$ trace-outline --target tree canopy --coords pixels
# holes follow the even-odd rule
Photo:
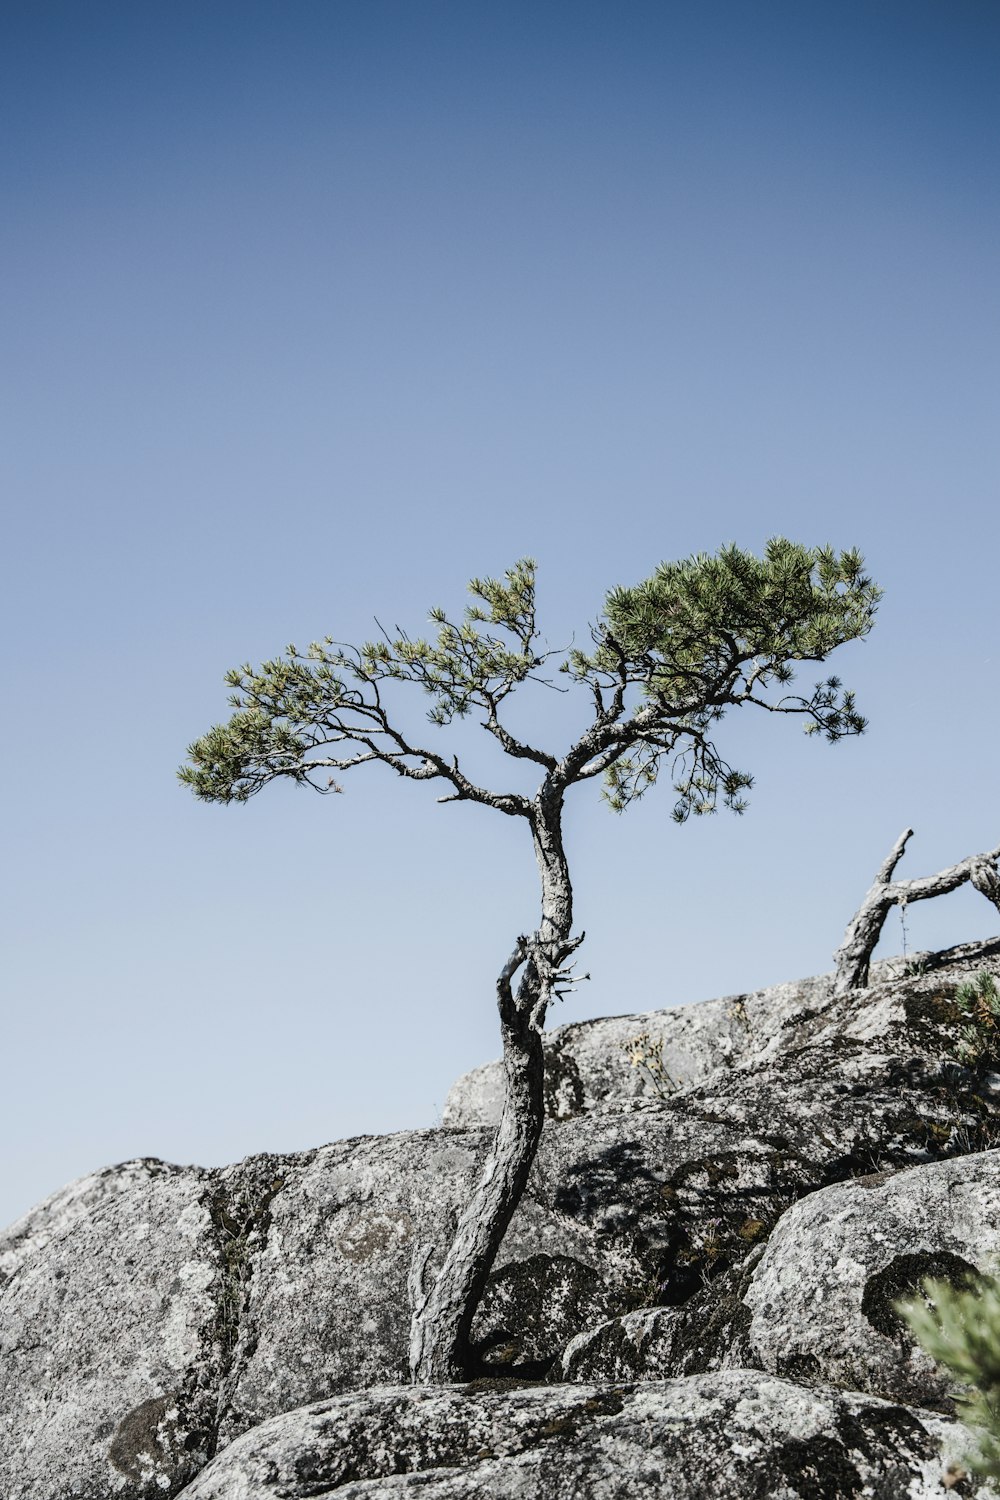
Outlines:
[[[434,608],[431,637],[385,633],[356,647],[329,637],[253,668],[249,663],[227,673],[233,714],[192,744],[180,778],[207,802],[245,801],[275,779],[287,778],[325,794],[343,790],[338,775],[368,762],[381,762],[405,778],[446,783],[443,801],[475,800],[511,814],[528,814],[528,798],[479,786],[464,774],[456,757],[413,742],[392,719],[385,689],[396,682],[416,685],[431,699],[427,717],[437,727],[474,713],[508,756],[536,762],[565,786],[601,775],[609,806],[620,812],[644,794],[668,764],[676,796],[674,818],[715,811],[720,801],[739,813],[753,778],[724,761],[710,735],[727,709],[751,703],[774,713],[801,715],[807,731],[832,741],[862,732],[865,722],[837,677],[826,677],[804,696],[786,692],[796,663],[821,662],[839,644],[868,635],[880,595],[856,551],[837,552],[773,538],[760,558],[734,545],[660,566],[641,584],[611,589],[591,632],[591,649],[544,649],[536,619],[536,567],[530,558],[521,559],[500,578],[474,578],[468,586],[472,600],[458,621]],[[501,721],[502,702],[522,683],[550,672],[555,657],[559,670],[591,695],[594,715],[588,728],[562,757],[517,738]]]

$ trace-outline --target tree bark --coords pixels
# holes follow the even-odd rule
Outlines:
[[[502,1036],[505,1096],[501,1119],[476,1189],[460,1217],[454,1238],[428,1291],[423,1285],[433,1246],[416,1247],[410,1274],[411,1324],[409,1359],[413,1383],[446,1383],[468,1378],[472,1371],[471,1326],[499,1247],[526,1185],[544,1123],[544,1064],[542,1034],[547,1006],[564,961],[581,940],[571,941],[572,891],[561,836],[561,796],[545,796],[545,785],[533,804],[531,821],[542,886],[541,925],[533,935],[519,937],[496,982]],[[522,973],[515,992],[512,982],[519,969]]]
[[[968,881],[1000,911],[1000,877],[995,866],[1000,854],[1000,847],[986,853],[974,855],[932,876],[906,881],[892,881],[891,877],[914,830],[908,828],[901,835],[880,868],[861,905],[849,924],[843,942],[835,955],[836,972],[833,993],[840,995],[863,987],[868,983],[871,958],[891,907],[948,893]]]

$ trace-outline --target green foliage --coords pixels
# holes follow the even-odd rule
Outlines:
[[[476,602],[466,608],[461,623],[452,623],[440,607],[430,610],[430,619],[437,627],[436,640],[410,639],[402,632],[395,640],[386,639],[361,646],[361,663],[367,681],[381,677],[418,683],[434,700],[428,716],[434,724],[444,725],[478,707],[489,709],[491,699],[497,703],[544,662],[533,647],[538,635],[535,620],[535,561],[525,557],[505,573],[504,581],[474,578],[467,586]],[[485,625],[501,627],[506,637],[481,628]]]
[[[958,1052],[962,1061],[974,1067],[1000,1060],[1000,993],[995,978],[986,971],[982,971],[973,978],[962,983],[957,987],[955,998],[956,1007],[967,1022],[962,1028]]]
[[[863,732],[866,720],[857,712],[854,696],[833,676],[818,684],[810,696],[766,697],[767,688],[787,685],[793,678],[792,662],[824,660],[837,645],[869,634],[881,592],[863,572],[863,559],[856,550],[838,554],[828,547],[807,548],[783,538],[772,538],[761,559],[730,544],[714,556],[700,553],[684,561],[661,564],[650,578],[632,588],[614,588],[607,597],[604,615],[594,632],[595,652],[571,651],[564,668],[577,679],[608,686],[617,680],[635,684],[652,709],[650,730],[606,774],[606,797],[614,809],[621,810],[656,782],[662,759],[686,735],[685,754],[673,765],[677,821],[715,811],[719,800],[738,814],[747,805],[740,794],[752,785],[752,777],[725,764],[705,737],[729,706],[751,701],[772,711],[803,714],[807,733],[822,733],[830,742]]]
[[[975,1444],[971,1446],[967,1461],[980,1477],[1000,1482],[1000,1280],[984,1277],[976,1287],[956,1288],[946,1281],[926,1280],[921,1297],[899,1303],[897,1308],[925,1350],[970,1389],[958,1401],[960,1418],[977,1430]]]
[[[177,774],[203,801],[245,801],[268,782],[282,775],[324,792],[342,790],[334,778],[315,775],[333,763],[308,754],[322,747],[352,743],[358,753],[333,767],[340,769],[379,758],[402,769],[410,749],[390,725],[381,704],[379,684],[388,680],[418,684],[433,701],[428,717],[441,726],[477,707],[494,716],[501,700],[544,662],[533,647],[537,637],[534,607],[535,563],[523,558],[499,580],[473,579],[468,588],[476,602],[466,609],[461,623],[452,623],[441,609],[432,609],[430,619],[438,626],[435,640],[412,639],[403,632],[354,647],[329,638],[310,644],[305,654],[290,644],[284,657],[268,661],[256,670],[249,664],[228,671],[225,680],[235,690],[228,700],[234,712],[226,725],[216,725],[188,748],[189,762]]]
[[[535,608],[535,563],[523,558],[499,579],[472,579],[472,602],[456,622],[440,609],[431,610],[432,636],[412,638],[399,628],[356,647],[328,638],[254,668],[248,664],[228,672],[232,716],[193,743],[179,778],[205,801],[242,802],[280,776],[328,793],[342,790],[334,773],[376,760],[413,779],[443,778],[452,785],[451,799],[475,799],[509,812],[526,813],[525,800],[476,787],[462,775],[456,759],[411,744],[391,716],[383,690],[390,684],[415,684],[430,700],[428,718],[438,727],[473,713],[509,755],[536,761],[566,785],[603,775],[607,802],[620,812],[655,783],[665,762],[677,795],[674,818],[710,813],[721,803],[740,813],[753,778],[724,761],[710,735],[728,708],[753,703],[772,712],[803,715],[809,733],[822,732],[831,741],[862,732],[865,722],[837,678],[827,678],[807,697],[767,694],[791,681],[793,661],[820,661],[839,644],[868,634],[879,597],[856,552],[809,549],[777,537],[759,559],[733,546],[661,566],[643,584],[612,590],[593,632],[593,652],[540,650]],[[559,653],[562,671],[591,692],[593,722],[563,759],[516,739],[500,721],[504,699],[526,680],[544,681],[540,670]]]
[[[878,594],[863,573],[863,559],[855,550],[838,555],[829,547],[807,548],[783,538],[773,538],[761,559],[730,544],[714,556],[700,553],[684,561],[660,564],[653,576],[635,588],[617,588],[608,595],[606,613],[609,626],[630,659],[642,662],[649,675],[647,690],[657,697],[684,696],[693,677],[698,686],[726,671],[736,643],[738,656],[759,662],[762,674],[785,682],[791,674],[782,665],[791,660],[821,660],[842,642],[867,633]]]
[[[219,802],[244,801],[275,776],[284,773],[298,780],[305,779],[302,764],[307,742],[282,721],[256,704],[233,714],[227,725],[214,726],[188,749],[192,764],[179,768],[178,777],[202,800]],[[285,663],[266,663],[255,679],[260,682],[274,669],[284,668]]]

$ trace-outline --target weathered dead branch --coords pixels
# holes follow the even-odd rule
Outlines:
[[[911,880],[892,880],[892,875],[913,833],[913,829],[905,829],[878,870],[874,881],[848,926],[842,943],[835,955],[836,973],[834,989],[838,995],[864,987],[868,982],[871,958],[889,912],[894,905],[904,907],[911,902],[943,895],[968,882],[1000,911],[1000,874],[997,869],[1000,846],[988,852],[972,855],[935,875]]]

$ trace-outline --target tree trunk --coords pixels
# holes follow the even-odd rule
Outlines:
[[[560,831],[561,798],[540,798],[535,803],[532,824],[536,854],[542,879],[542,915],[540,928],[529,937],[520,937],[498,977],[496,986],[502,1033],[505,1097],[501,1119],[477,1187],[459,1219],[455,1236],[429,1291],[424,1290],[425,1273],[433,1246],[417,1247],[411,1267],[410,1292],[412,1311],[409,1359],[413,1383],[446,1383],[468,1378],[471,1372],[470,1330],[502,1239],[526,1186],[544,1122],[544,1066],[542,1035],[547,1005],[566,957],[583,938],[571,943],[572,893]],[[512,981],[520,968],[521,974],[515,993]]]
[[[891,907],[948,893],[968,881],[1000,910],[1000,879],[996,867],[1000,848],[968,858],[932,876],[908,881],[892,881],[891,876],[913,831],[909,829],[903,832],[877,873],[875,880],[848,926],[842,945],[835,954],[836,971],[834,993],[839,995],[863,987],[868,983],[871,958]]]

